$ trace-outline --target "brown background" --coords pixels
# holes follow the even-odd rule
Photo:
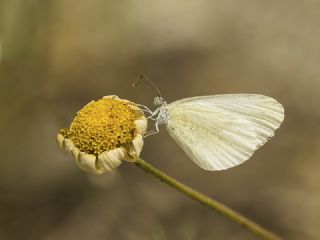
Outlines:
[[[154,94],[150,89],[130,87],[139,74],[147,74],[158,85],[168,102],[181,98],[202,95],[228,93],[259,93],[274,97],[284,105],[286,112],[285,121],[272,140],[256,153],[248,162],[227,171],[207,172],[199,168],[187,158],[162,127],[161,133],[146,139],[142,157],[183,182],[217,199],[288,239],[320,239],[320,173],[320,123],[319,97],[320,83],[320,2],[315,0],[297,1],[230,0],[170,1],[129,0],[125,1],[87,0],[81,1],[0,0],[0,35],[1,47],[0,80],[0,239],[79,239],[134,239],[144,240],[187,239],[255,239],[250,233],[221,216],[208,210],[143,172],[132,164],[124,163],[111,175],[95,176],[82,172],[71,158],[62,152],[55,143],[55,135],[60,128],[68,126],[75,112],[90,100],[113,94],[151,107]]]

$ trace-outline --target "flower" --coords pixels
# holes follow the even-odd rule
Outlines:
[[[147,121],[142,110],[134,103],[127,100],[121,99],[114,95],[110,96],[106,96],[99,100],[90,102],[79,111],[77,112],[75,117],[69,128],[64,128],[60,130],[57,136],[57,141],[61,148],[71,153],[81,169],[97,174],[99,174],[113,170],[121,164],[122,160],[134,162],[138,158],[143,146],[143,136],[147,129]]]

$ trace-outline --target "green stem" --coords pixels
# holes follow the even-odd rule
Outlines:
[[[272,232],[266,229],[249,219],[222,204],[215,200],[206,196],[174,179],[145,161],[139,158],[135,163],[136,165],[144,170],[148,173],[150,173],[157,178],[171,186],[189,197],[215,211],[225,216],[244,227],[251,232],[262,239],[271,240],[278,240],[283,239]]]

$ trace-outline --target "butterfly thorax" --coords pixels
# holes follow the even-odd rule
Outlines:
[[[167,104],[163,97],[158,96],[154,98],[154,105],[158,107],[157,108],[155,111],[156,115],[156,121],[158,125],[165,124],[167,123],[168,116],[167,109]]]
[[[158,124],[158,125],[165,124],[163,123],[167,124],[168,116],[167,109],[165,105],[160,106],[157,110],[158,112],[156,119],[156,120]]]

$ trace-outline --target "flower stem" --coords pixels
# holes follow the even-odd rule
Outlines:
[[[142,159],[138,159],[135,163],[138,167],[142,168],[146,172],[151,174],[162,181],[191,198],[200,203],[217,212],[218,213],[223,215],[244,227],[249,231],[262,239],[271,240],[278,240],[283,239],[270,231],[261,226],[226,206],[211,198],[210,198],[203,194],[181,183],[153,166]]]

